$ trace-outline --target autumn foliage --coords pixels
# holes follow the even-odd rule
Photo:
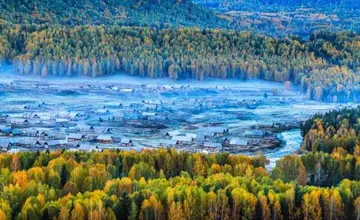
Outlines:
[[[360,215],[360,182],[344,180],[330,188],[323,188],[316,186],[307,186],[310,182],[313,174],[308,161],[296,156],[288,156],[279,161],[271,173],[264,168],[268,162],[264,156],[253,157],[229,155],[225,153],[208,155],[200,154],[193,154],[166,149],[139,151],[122,152],[106,150],[102,152],[72,152],[62,151],[34,153],[0,154],[1,167],[0,174],[0,219],[180,219],[345,219]],[[20,163],[15,167],[12,163],[18,159]]]

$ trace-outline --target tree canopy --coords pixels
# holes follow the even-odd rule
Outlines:
[[[276,168],[270,173],[264,168],[268,161],[262,156],[251,157],[239,155],[231,155],[224,153],[207,155],[186,153],[168,149],[122,152],[106,150],[102,152],[73,152],[61,151],[34,153],[0,154],[0,176],[1,180],[0,191],[0,219],[145,219],[314,219],[349,219],[359,215],[360,182],[347,180],[333,184],[331,188],[315,186],[307,186],[307,177],[312,175],[311,164],[305,159],[294,156],[288,156],[277,162]]]

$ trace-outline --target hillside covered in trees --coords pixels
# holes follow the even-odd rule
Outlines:
[[[307,93],[308,98],[320,101],[330,101],[339,102],[359,100],[359,78],[357,74],[360,63],[360,35],[344,32],[335,34],[324,32],[314,33],[309,40],[302,40],[296,37],[274,38],[254,33],[225,30],[211,30],[194,28],[164,29],[133,27],[80,26],[70,27],[61,26],[15,25],[3,22],[1,26],[0,56],[5,63],[15,64],[18,73],[48,76],[90,76],[94,77],[124,72],[129,75],[149,77],[168,77],[174,79],[182,79],[189,78],[202,80],[208,77],[247,79],[260,79],[283,82],[291,81],[295,84],[300,84],[302,91]]]
[[[360,25],[359,21],[360,15],[360,1],[354,0],[194,0],[197,4],[202,5],[215,10],[226,16],[231,22],[232,26],[238,27],[242,30],[258,32],[273,36],[280,36],[297,35],[306,38],[313,32],[318,30],[343,31],[349,31],[360,32]]]
[[[358,149],[360,138],[359,140],[360,130],[360,106],[355,108],[345,108],[339,111],[331,111],[322,115],[322,114],[315,115],[307,121],[302,125],[302,132],[304,139],[303,148],[314,152],[319,151],[330,153],[338,147],[343,147],[347,151],[351,153],[357,152],[358,153],[360,152],[360,148]]]
[[[136,26],[158,26],[160,27],[181,26],[222,27],[227,24],[227,21],[218,17],[214,12],[200,6],[194,4],[189,0],[115,0],[54,0],[50,1],[44,0],[0,0],[0,18],[15,24],[49,24],[53,25],[57,24],[64,25],[113,25]]]
[[[174,220],[187,219],[260,219],[264,220],[277,219],[353,219],[360,215],[360,182],[353,180],[344,180],[339,183],[334,183],[333,187],[306,186],[308,177],[312,175],[312,161],[294,156],[289,156],[279,161],[273,172],[266,171],[264,167],[267,162],[263,156],[252,157],[223,154],[209,155],[184,153],[173,150],[160,149],[156,151],[128,152],[105,151],[100,153],[72,152],[61,151],[34,153],[0,154],[1,167],[0,176],[1,180],[0,191],[0,219],[70,219],[74,220],[95,219],[168,219]],[[343,158],[335,155],[328,155],[334,162],[342,163]]]
[[[272,172],[273,178],[279,178],[285,181],[298,181],[303,165],[306,172],[306,182],[308,185],[323,186],[333,186],[345,179],[360,181],[360,144],[359,140],[360,128],[360,106],[355,108],[346,108],[339,110],[333,110],[323,114],[317,114],[302,124],[301,129],[303,141],[302,149],[308,152],[300,156],[293,155],[289,155],[276,162],[277,166]]]
[[[232,29],[242,28],[233,24],[230,18],[194,4],[190,0],[182,1],[169,0],[161,1],[114,1],[96,0],[68,1],[64,0],[46,1],[26,0],[28,1],[1,1],[0,6],[0,50],[0,66],[15,65],[17,73],[47,76],[88,76],[95,77],[120,73],[124,73],[135,76],[152,77],[168,77],[172,79],[195,79],[202,80],[208,77],[246,79],[259,79],[282,82],[290,81],[299,86],[309,99],[333,102],[360,101],[358,72],[360,63],[360,35],[350,32],[315,32],[307,39],[294,36],[282,37],[272,37],[252,32],[240,32]]]

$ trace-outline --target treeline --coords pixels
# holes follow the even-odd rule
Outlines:
[[[340,145],[330,153],[320,152],[310,152],[301,156],[293,155],[289,155],[277,161],[277,166],[272,172],[273,179],[280,179],[286,182],[296,181],[298,184],[305,185],[309,185],[327,187],[335,186],[345,179],[351,180],[360,181],[360,147],[357,147],[354,153],[350,153],[343,148],[344,145]]]
[[[342,102],[359,100],[359,77],[357,73],[360,63],[360,48],[358,44],[360,36],[352,33],[344,32],[335,34],[319,32],[313,34],[309,40],[305,41],[295,37],[279,38],[273,38],[253,33],[224,30],[212,30],[192,28],[171,29],[110,27],[98,26],[78,26],[74,27],[54,26],[12,25],[5,22],[1,25],[0,50],[0,55],[3,59],[16,64],[18,72],[25,74],[67,76],[75,76],[82,75],[94,77],[122,72],[132,75],[151,77],[169,77],[173,79],[193,78],[201,80],[208,77],[247,79],[260,79],[285,82],[290,80],[295,84],[301,84],[301,90],[307,93],[309,98],[321,101],[329,101]]]
[[[303,183],[318,186],[334,186],[344,179],[355,180],[360,180],[360,144],[359,140],[360,130],[360,106],[353,108],[345,108],[339,111],[333,110],[323,114],[318,114],[314,116],[301,125],[301,131],[304,138],[302,148],[310,152],[300,156],[287,156],[276,162],[277,166],[272,173],[274,179],[279,178],[287,182],[292,181],[299,181],[305,169],[306,174],[306,178],[303,179]]]
[[[301,125],[301,129],[304,139],[302,148],[311,152],[301,157],[302,160],[310,177],[309,182],[310,184],[321,185],[333,185],[345,178],[355,180],[360,180],[360,144],[359,140],[360,130],[360,106],[353,108],[345,108],[338,111],[334,110],[323,114],[318,114],[314,116]]]
[[[277,219],[354,219],[360,215],[360,182],[347,180],[343,180],[339,185],[328,188],[306,186],[309,161],[293,156],[289,156],[279,161],[273,172],[269,174],[264,167],[268,161],[263,156],[251,157],[223,153],[210,155],[185,153],[172,150],[160,149],[155,151],[131,152],[104,151],[100,152],[72,152],[62,151],[34,153],[25,152],[14,154],[0,154],[0,219],[69,219],[73,220],[94,219],[226,219],[260,219],[264,220]],[[296,170],[291,173],[289,169]]]
[[[360,124],[360,106],[354,108],[345,108],[339,111],[334,110],[323,114],[318,114],[314,116],[310,119],[303,123],[301,127],[302,134],[304,138],[303,148],[307,150],[315,152],[320,151],[329,153],[333,152],[336,148],[341,147],[350,153],[357,152],[356,147],[359,146]]]
[[[54,25],[58,24],[65,25],[113,25],[136,26],[154,26],[158,27],[177,26],[226,27],[229,21],[222,19],[213,12],[203,7],[194,4],[189,0],[98,0],[54,0],[50,1],[44,0],[0,0],[0,18],[15,24],[45,24]]]

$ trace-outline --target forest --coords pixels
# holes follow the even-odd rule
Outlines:
[[[133,76],[152,77],[168,77],[172,79],[195,79],[202,80],[206,78],[262,79],[269,81],[285,82],[290,81],[306,94],[307,98],[319,101],[335,102],[360,101],[358,69],[360,64],[360,36],[353,32],[314,31],[307,39],[293,35],[278,37],[252,32],[238,31],[240,26],[228,16],[197,5],[189,1],[172,0],[158,1],[153,0],[141,1],[135,0],[123,1],[88,0],[74,1],[66,0],[44,1],[28,0],[24,1],[0,1],[0,67],[14,66],[17,73],[44,76],[84,76],[95,77],[120,73],[125,73]]]
[[[294,36],[279,38],[275,38],[255,33],[224,30],[215,30],[195,28],[165,28],[161,29],[146,27],[85,26],[83,26],[14,25],[4,21],[0,25],[1,29],[0,42],[0,56],[4,64],[14,64],[18,73],[46,76],[90,76],[94,77],[122,72],[135,76],[152,77],[168,77],[172,79],[183,79],[188,78],[202,80],[209,77],[246,79],[259,79],[282,82],[290,81],[300,86],[300,90],[306,93],[309,99],[320,101],[342,102],[359,100],[359,77],[357,73],[360,63],[360,35],[348,32],[331,33],[327,32],[314,32],[309,40],[303,40]]]
[[[349,178],[325,187],[318,183],[317,174],[312,171],[313,156],[288,156],[277,162],[276,168],[271,172],[264,168],[268,161],[263,155],[252,157],[224,153],[216,154],[191,154],[168,149],[121,152],[106,150],[102,152],[71,152],[58,150],[54,152],[23,152],[15,154],[0,154],[1,167],[0,172],[0,219],[71,219],[75,220],[90,219],[228,219],[308,219],[356,219],[360,214],[360,182]],[[327,156],[340,165],[345,159],[344,153],[334,153]],[[315,170],[319,169],[317,164]]]
[[[36,152],[0,153],[0,219],[30,220],[130,220],[134,219],[149,220],[228,220],[232,219],[261,220],[360,219],[360,106],[315,115],[300,126],[303,139],[302,149],[297,154],[285,156],[277,161],[275,167],[268,168],[269,160],[261,154],[254,156],[235,155],[223,152],[215,154],[190,153],[164,148],[154,150],[144,149],[140,152],[134,151],[104,150],[100,152],[71,151],[63,150]],[[0,68],[12,67],[18,74],[46,77],[58,76],[67,77],[98,77],[120,73],[143,77],[203,80],[207,78],[254,79],[282,82],[287,85],[293,84],[311,100],[335,102],[360,101],[360,79],[358,73],[360,66],[360,35],[350,31],[315,31],[306,38],[294,35],[280,36],[242,31],[241,19],[205,8],[188,0],[51,0],[0,0]],[[323,5],[324,0],[291,0],[281,2],[285,5]],[[266,5],[279,5],[279,0],[261,0]],[[332,0],[329,5],[336,8],[340,0]],[[356,8],[355,1],[340,1]],[[242,1],[254,4],[254,0]]]
[[[137,26],[173,27],[186,26],[219,27],[227,26],[228,22],[224,19],[220,19],[216,13],[201,6],[193,4],[190,0],[119,0],[57,0],[49,1],[45,0],[0,0],[0,19],[3,19],[14,24],[38,24],[65,25],[69,26],[78,25],[104,25]]]
[[[319,30],[324,30],[337,32],[342,31],[353,31],[359,33],[360,29],[359,17],[360,15],[360,1],[354,0],[194,0],[195,3],[212,9],[227,17],[231,22],[231,27],[236,27],[240,30],[259,32],[274,37],[293,35],[297,35],[305,39],[313,32]]]
[[[267,166],[269,162],[267,158],[260,154],[253,156],[236,155],[222,152],[215,154],[189,153],[172,149],[161,148],[154,150],[144,149],[140,152],[133,151],[105,150],[99,152],[73,151],[61,150],[37,152],[0,153],[0,219],[14,219],[18,220],[39,219],[72,220],[151,219],[218,219],[254,219],[258,220],[283,219],[357,219],[360,215],[360,147],[359,143],[360,121],[360,107],[343,109],[316,115],[302,124],[301,129],[304,139],[303,148],[298,154],[288,155],[278,160],[272,170]]]
[[[321,151],[331,153],[336,147],[341,146],[348,152],[353,153],[357,151],[356,147],[359,142],[360,126],[360,106],[355,108],[345,108],[339,111],[334,110],[323,114],[319,114],[315,115],[310,119],[302,124],[301,130],[304,138],[304,142],[303,147],[304,149],[316,152],[317,151]]]

